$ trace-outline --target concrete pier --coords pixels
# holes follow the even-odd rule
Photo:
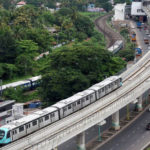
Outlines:
[[[77,136],[77,150],[86,150],[85,143],[85,132],[83,132],[78,135]]]
[[[114,129],[115,130],[119,130],[120,129],[119,118],[119,111],[118,111],[112,115],[112,126]]]

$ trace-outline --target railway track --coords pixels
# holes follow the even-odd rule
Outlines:
[[[112,103],[117,103],[118,100],[126,97],[133,91],[134,94],[134,90],[138,87],[143,86],[143,83],[147,81],[150,77],[148,73],[147,75],[146,72],[149,72],[150,66],[150,52],[147,53],[147,54],[143,56],[143,58],[132,67],[128,70],[122,75],[124,84],[122,88],[124,88],[122,91],[121,88],[116,92],[118,96],[112,94],[112,96],[108,95],[104,98],[103,98],[100,100],[108,103],[103,103],[103,107],[102,105],[98,105],[101,107],[95,106],[94,113],[96,113],[101,110],[107,108],[108,106],[114,104]],[[84,118],[92,116],[91,112],[89,112],[78,121],[79,122],[83,120]],[[58,130],[51,136],[57,135],[57,133],[61,132],[62,129],[63,131],[66,126],[64,124],[64,128],[60,128],[60,130]],[[42,133],[45,130],[43,129],[32,134]],[[13,143],[12,144],[12,145],[16,143],[22,143],[19,141],[23,141],[23,139],[21,140],[19,140]],[[12,148],[10,143],[10,145],[6,146],[6,149]],[[67,126],[69,128],[70,126],[74,126],[73,125],[71,124],[76,124],[73,122]],[[77,113],[72,114],[72,116],[75,116],[71,118],[74,118]],[[56,126],[56,124],[60,124],[61,123],[57,123],[54,125],[50,125],[52,126]],[[49,127],[47,125],[46,130],[47,132]],[[101,103],[97,101],[96,103],[99,104]],[[5,150],[5,147],[3,147],[2,150],[4,149]],[[49,135],[47,137],[49,140]],[[135,82],[131,82],[131,80],[133,81]],[[89,107],[88,105],[87,109]],[[83,110],[80,111],[83,112]],[[66,120],[66,119],[67,118],[63,119]],[[31,146],[32,148],[32,143]],[[94,105],[93,103],[92,105]],[[89,110],[91,110],[90,108]],[[31,136],[30,134],[29,136]],[[118,95],[119,94],[121,95]],[[35,144],[36,146],[36,143]]]
[[[107,47],[109,47],[113,45],[115,41],[120,40],[122,40],[122,38],[120,34],[116,32],[111,28],[109,27],[107,23],[107,19],[111,16],[112,16],[112,12],[111,14],[106,15],[98,18],[98,19],[95,20],[95,24],[98,30],[103,33],[107,40]]]

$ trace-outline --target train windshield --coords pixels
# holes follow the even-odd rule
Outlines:
[[[0,140],[3,139],[3,138],[5,134],[6,133],[2,130],[0,130]]]

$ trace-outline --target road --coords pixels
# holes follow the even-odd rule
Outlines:
[[[147,131],[145,128],[148,122],[149,124],[150,120],[150,112],[147,111],[141,116],[132,124],[122,132],[115,137],[106,144],[100,148],[96,150],[139,150],[146,144],[150,141],[150,131]]]
[[[74,150],[78,149],[76,147],[76,137],[73,138],[64,143],[58,147],[58,150]],[[85,134],[86,134],[86,140],[85,138],[86,143],[88,142],[98,135],[98,126],[93,126],[93,127],[87,130]],[[143,30],[139,31],[141,30],[137,29],[138,35],[138,43],[139,43],[143,50],[143,54],[145,54],[147,51],[147,45],[144,44],[144,40],[143,40],[146,35],[145,36],[145,31]],[[102,127],[101,128],[102,132],[103,131],[107,129],[111,126],[111,117],[107,118],[107,123]],[[120,118],[124,117],[126,114],[126,108],[123,108],[120,112]],[[113,146],[114,145],[118,146],[118,148],[120,148],[120,145],[119,147],[118,144],[120,141],[118,141],[117,140],[113,142]],[[106,147],[106,149],[107,150],[117,150],[117,149],[111,149],[112,144],[110,147]],[[134,109],[134,105],[132,104],[130,104],[130,111],[132,108],[132,110]],[[132,131],[132,129],[129,133],[131,134],[129,135],[128,133],[127,136],[129,140],[130,138]],[[127,145],[131,148],[133,146],[132,142],[128,144]],[[122,139],[122,143],[124,140],[121,136],[117,139],[119,140]],[[135,139],[139,136],[134,136],[136,137],[132,140],[138,141],[138,138],[137,140]],[[145,123],[142,127],[141,131],[143,128],[143,126],[145,126],[146,122]],[[140,131],[139,127],[137,127],[139,129],[136,129]],[[105,149],[99,149],[101,150],[105,150]],[[119,150],[123,150],[123,149],[118,149]],[[130,149],[128,150],[133,150],[134,149]],[[130,125],[133,126],[134,128],[134,125]],[[118,134],[117,138],[119,136]],[[106,146],[108,146],[107,143]],[[124,150],[126,150],[128,149],[124,149]],[[135,131],[134,129],[133,132]],[[136,26],[135,24],[134,26]],[[135,28],[134,30],[136,30]],[[148,131],[147,133],[149,133]],[[136,150],[138,150],[137,148]],[[144,137],[143,138],[144,140]]]
[[[77,150],[76,145],[76,137],[73,138],[62,144],[58,147],[58,150]],[[98,125],[94,126],[89,129],[85,132],[86,136],[86,140],[85,138],[86,143],[93,139],[94,137],[98,136]],[[106,119],[106,123],[107,122],[104,126],[101,127],[101,131],[105,131],[107,129],[111,127],[112,122],[111,115],[110,117]],[[126,116],[126,107],[124,107],[124,108],[120,110],[120,118],[122,118]],[[130,110],[132,110],[136,107],[135,106],[134,104],[130,104]]]

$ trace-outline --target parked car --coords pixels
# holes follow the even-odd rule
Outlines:
[[[148,38],[145,37],[144,39],[144,43],[147,44],[149,44],[149,42]]]

